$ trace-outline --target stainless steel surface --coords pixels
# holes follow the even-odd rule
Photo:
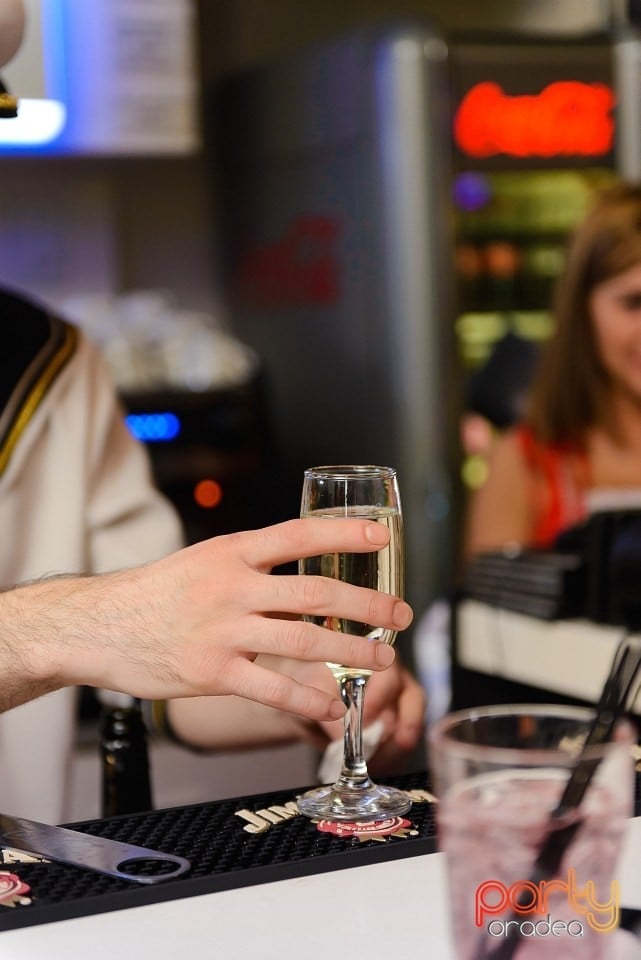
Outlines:
[[[449,134],[450,108],[446,83],[448,52],[445,42],[426,28],[404,27],[384,39],[379,45],[374,58],[377,145],[379,149],[388,327],[393,337],[388,357],[392,392],[397,404],[395,425],[396,461],[406,516],[411,518],[406,530],[407,598],[419,611],[448,587],[452,547],[451,462],[448,455],[449,439],[456,427],[451,418],[454,392],[451,375],[453,312]]]
[[[174,878],[187,872],[192,866],[187,859],[158,851],[91,835],[66,828],[54,826],[0,813],[0,844],[56,861],[92,870],[114,877],[142,884],[153,884]],[[133,865],[134,861],[156,861],[160,864],[174,864],[174,869],[152,874],[133,874],[122,868]]]
[[[634,181],[641,177],[641,112],[639,108],[639,99],[641,95],[641,42],[636,35],[622,37],[613,44],[618,117],[617,130],[617,149],[616,164],[618,173],[624,178]]]
[[[396,467],[407,517],[407,598],[419,613],[448,586],[452,535],[451,493],[454,392],[452,381],[453,336],[448,81],[447,44],[426,26],[402,25],[392,28],[362,30],[287,61],[229,78],[219,89],[215,119],[221,153],[219,186],[224,215],[225,276],[233,327],[263,358],[276,446],[282,455],[284,487],[292,483],[297,498],[303,469],[311,463],[382,463]]]

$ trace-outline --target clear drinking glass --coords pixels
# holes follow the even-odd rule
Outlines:
[[[353,517],[374,520],[386,526],[390,532],[389,544],[379,551],[350,554],[335,553],[304,559],[299,562],[299,573],[329,577],[402,597],[404,588],[403,527],[396,471],[389,467],[368,465],[317,466],[305,471],[300,516],[322,518]],[[412,802],[405,792],[373,783],[369,776],[362,746],[362,713],[365,690],[371,671],[346,667],[340,664],[327,663],[340,687],[341,697],[346,707],[342,769],[338,781],[307,792],[297,800],[300,811],[309,817],[354,822],[380,819],[403,814]],[[397,632],[359,622],[333,617],[307,617],[310,621],[342,633],[367,637],[373,641],[394,644]]]
[[[609,934],[618,924],[618,889],[612,880],[625,835],[626,819],[632,815],[634,791],[633,761],[630,751],[635,735],[628,721],[620,721],[613,739],[590,749],[589,757],[598,765],[580,806],[556,820],[550,819],[594,721],[595,711],[572,706],[516,704],[473,708],[448,715],[433,725],[429,733],[430,765],[439,798],[437,814],[440,847],[446,854],[452,932],[457,960],[495,960],[514,956],[514,960],[602,960],[620,955],[611,951]],[[559,865],[549,873],[534,868],[544,843],[555,834],[565,850]]]

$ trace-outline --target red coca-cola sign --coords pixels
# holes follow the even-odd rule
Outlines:
[[[464,96],[454,117],[454,139],[459,149],[470,157],[485,158],[501,154],[520,158],[529,157],[549,158],[559,156],[603,156],[612,151],[615,127],[613,113],[615,98],[613,91],[605,84],[574,81],[558,81],[551,83],[538,93],[526,95],[507,95],[496,82],[484,81],[473,86]]]

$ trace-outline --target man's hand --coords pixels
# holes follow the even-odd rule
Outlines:
[[[303,615],[351,619],[398,631],[411,623],[411,608],[398,598],[324,577],[271,575],[272,567],[304,557],[337,552],[365,552],[382,548],[390,536],[381,523],[358,519],[319,519],[307,518],[203,541],[146,566],[96,577],[52,579],[0,595],[0,659],[11,673],[10,706],[42,690],[73,684],[95,685],[151,699],[234,694],[317,721],[335,720],[345,712],[337,691],[302,682],[255,662],[259,653],[310,662],[336,661],[377,672],[392,664],[395,652],[387,645],[339,634],[300,619]],[[29,681],[26,695],[22,677]]]

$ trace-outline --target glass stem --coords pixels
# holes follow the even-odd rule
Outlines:
[[[344,722],[344,740],[343,763],[338,785],[354,788],[359,788],[369,784],[369,779],[366,762],[363,754],[362,735],[362,719],[365,688],[368,678],[364,676],[343,677],[339,682],[341,698],[347,709]]]

